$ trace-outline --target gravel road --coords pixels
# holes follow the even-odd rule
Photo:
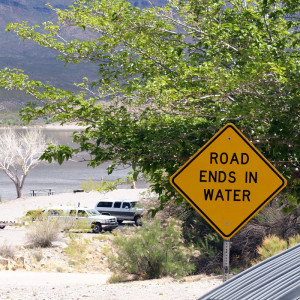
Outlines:
[[[170,300],[189,300],[196,299],[217,286],[221,283],[220,279],[205,278],[199,281],[189,282],[181,282],[168,278],[156,280],[141,281],[115,284],[106,284],[109,274],[60,273],[22,272],[2,271],[0,274],[0,299],[27,300],[31,300],[35,299],[56,300],[91,299],[96,300],[100,299],[113,300]]]

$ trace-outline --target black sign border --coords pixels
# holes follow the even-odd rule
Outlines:
[[[235,126],[231,124],[227,124],[205,145],[182,167],[175,174],[171,179],[171,184],[177,188],[186,198],[189,201],[193,204],[193,206],[197,208],[198,212],[206,218],[224,237],[230,237],[237,233],[237,231],[241,229],[242,226],[246,223],[269,201],[287,184],[281,174],[277,171],[275,167],[271,165],[267,159],[261,154],[251,142],[247,140]],[[229,234],[226,235],[195,203],[175,182],[176,177],[184,171],[194,160],[214,142],[219,136],[225,132],[228,128],[232,128],[248,145],[266,164],[282,182],[282,184],[264,201],[260,205],[243,221]]]

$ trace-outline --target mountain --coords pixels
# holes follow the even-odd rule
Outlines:
[[[23,21],[27,21],[29,25],[41,24],[46,21],[55,21],[56,17],[55,12],[50,9],[45,4],[49,2],[55,8],[65,9],[74,2],[71,0],[0,0],[0,69],[5,67],[12,68],[21,68],[33,79],[49,83],[61,88],[74,89],[73,82],[79,82],[83,76],[89,77],[93,74],[97,73],[96,67],[90,64],[70,65],[66,69],[61,61],[56,60],[57,52],[39,46],[30,41],[23,42],[17,35],[11,32],[6,32],[5,29],[8,23],[20,23]],[[15,92],[10,92],[0,89],[0,110],[7,110],[18,109],[22,106],[24,102],[30,99],[21,93]],[[132,5],[142,8],[149,6],[148,0],[131,0]],[[168,0],[155,0],[151,2],[155,5],[164,5]]]

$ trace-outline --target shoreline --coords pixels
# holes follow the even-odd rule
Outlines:
[[[0,126],[0,130],[9,129],[35,129],[54,130],[82,130],[86,128],[86,126],[80,126],[75,124],[77,123],[73,123],[61,125],[58,123],[52,123],[50,124],[39,125],[15,126]]]

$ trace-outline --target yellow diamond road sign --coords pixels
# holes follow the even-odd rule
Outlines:
[[[280,192],[286,185],[286,180],[233,124],[227,124],[193,156],[171,177],[170,182],[175,188],[206,220],[224,239],[229,239],[239,230],[260,210]]]

